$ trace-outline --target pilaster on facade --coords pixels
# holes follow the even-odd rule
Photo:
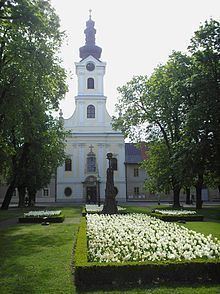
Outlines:
[[[105,144],[101,143],[99,143],[98,146],[98,163],[99,171],[99,175],[102,179],[104,176],[104,148]]]
[[[82,181],[83,181],[84,177],[84,173],[85,161],[85,148],[86,144],[84,143],[80,143],[78,144],[79,150],[79,155],[78,159],[79,167],[78,165],[79,169],[79,176]]]
[[[83,125],[85,113],[84,112],[84,101],[79,101],[78,104],[78,109],[79,107],[78,113],[80,126],[82,123]]]

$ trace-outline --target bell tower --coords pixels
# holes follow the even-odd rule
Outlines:
[[[96,45],[95,38],[96,31],[95,27],[95,23],[92,19],[90,9],[89,19],[86,23],[86,29],[84,30],[85,38],[85,45],[79,48],[79,55],[81,59],[79,62],[75,62],[76,73],[78,81],[78,90],[76,98],[75,96],[76,108],[75,113],[76,111],[77,122],[79,126],[97,126],[110,125],[110,121],[111,119],[107,111],[106,106],[106,96],[104,96],[104,77],[105,73],[106,63],[100,60],[102,51],[102,48]]]
[[[65,165],[58,168],[57,175],[57,190],[58,200],[85,202],[90,200],[94,202],[99,200],[99,202],[104,200],[106,181],[106,171],[107,167],[106,154],[110,152],[114,154],[114,157],[117,162],[117,169],[115,172],[115,186],[118,191],[118,199],[125,200],[126,191],[125,180],[125,169],[124,165],[125,159],[124,135],[119,131],[112,129],[112,119],[106,108],[106,102],[107,98],[104,94],[104,79],[106,63],[101,60],[102,48],[96,45],[95,35],[96,35],[95,23],[92,19],[90,10],[89,18],[86,22],[86,27],[84,31],[85,37],[85,45],[79,48],[79,61],[75,63],[76,74],[78,83],[77,95],[75,97],[75,110],[71,117],[67,119],[62,118],[62,113],[60,113],[60,119],[62,119],[65,130],[69,132],[66,142],[66,147],[65,151],[69,160],[72,162],[72,170],[66,170]],[[65,191],[72,191],[70,196]]]
[[[76,73],[78,78],[78,97],[75,98],[80,98],[79,96],[84,96],[85,100],[87,96],[102,96],[104,95],[103,79],[105,72],[106,63],[100,60],[102,49],[95,44],[95,39],[96,29],[94,28],[95,22],[91,18],[91,9],[90,12],[89,19],[86,23],[86,29],[84,30],[85,36],[85,45],[79,49],[79,55],[82,61],[75,63],[76,69]]]

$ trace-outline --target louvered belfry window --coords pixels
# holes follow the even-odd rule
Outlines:
[[[95,118],[95,109],[94,105],[88,105],[87,110],[87,118]]]
[[[94,79],[92,78],[88,78],[87,81],[87,89],[94,89]]]

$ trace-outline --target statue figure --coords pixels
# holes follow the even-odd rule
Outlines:
[[[105,193],[105,199],[104,206],[102,212],[102,213],[107,214],[114,214],[118,213],[117,206],[115,198],[116,198],[116,190],[114,186],[114,171],[112,165],[112,153],[107,153],[107,158],[109,161],[109,166],[107,170],[107,177]]]

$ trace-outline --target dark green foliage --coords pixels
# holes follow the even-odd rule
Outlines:
[[[20,205],[24,205],[24,196],[26,187],[31,199],[30,204],[34,203],[36,191],[50,182],[51,176],[64,158],[64,143],[65,133],[60,122],[52,117],[52,111],[58,109],[59,101],[64,95],[67,89],[65,82],[66,76],[65,70],[60,65],[60,60],[57,54],[64,36],[60,29],[59,19],[49,1],[33,0],[14,0],[0,2],[0,99],[0,180],[9,185],[2,208],[7,209],[10,202],[10,198],[15,187],[19,188]]]
[[[119,117],[114,119],[114,126],[120,130],[133,141],[146,141],[149,148],[147,161],[143,164],[150,178],[146,186],[148,190],[161,191],[173,190],[174,200],[174,207],[179,207],[179,193],[181,188],[189,189],[192,185],[196,187],[196,204],[198,210],[202,206],[201,192],[207,178],[209,183],[216,186],[220,186],[220,86],[219,82],[220,76],[220,48],[219,44],[220,28],[220,23],[212,19],[204,23],[194,35],[190,43],[188,55],[173,51],[165,65],[158,66],[150,77],[143,76],[135,77],[125,85],[118,89],[120,96],[117,106]]]

